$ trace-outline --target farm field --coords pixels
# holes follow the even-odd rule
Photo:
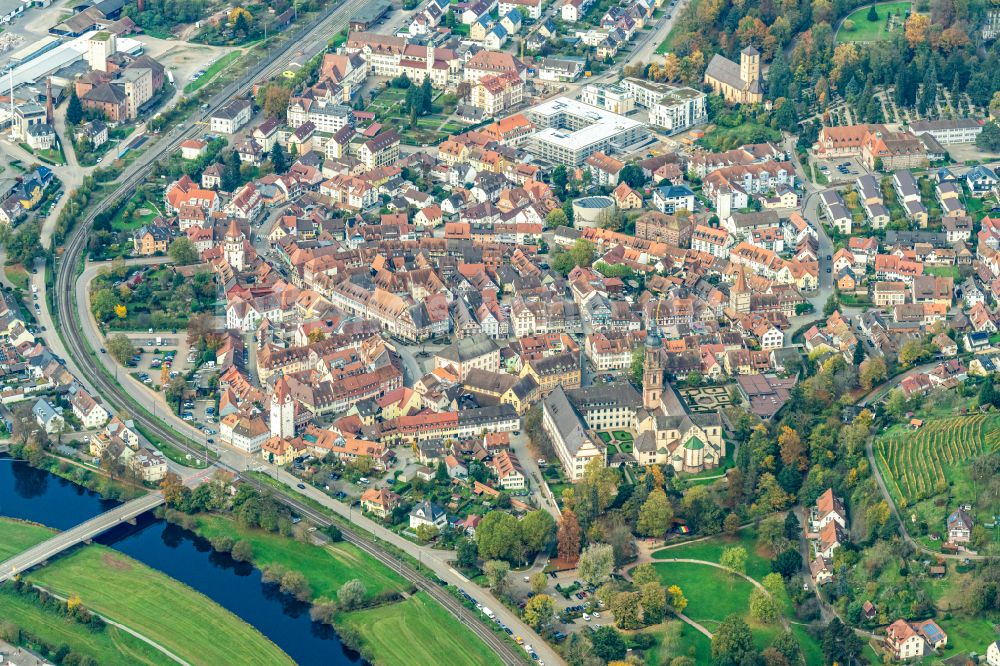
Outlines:
[[[889,39],[893,33],[901,31],[905,14],[913,6],[911,2],[893,2],[874,5],[878,16],[878,21],[868,21],[869,8],[867,5],[853,12],[847,16],[837,33],[836,38],[837,42],[869,42]],[[888,17],[891,13],[893,17],[892,30],[887,30]],[[854,30],[846,30],[844,26],[850,20],[854,25]]]
[[[257,630],[200,593],[165,575],[109,548],[91,545],[73,551],[30,575],[29,579],[62,596],[78,594],[85,606],[150,638],[190,663],[291,664],[290,658]]]
[[[344,542],[322,547],[304,543],[273,533],[260,530],[244,528],[230,518],[215,515],[203,514],[198,517],[198,533],[209,540],[221,536],[228,536],[235,541],[246,539],[251,541],[254,565],[260,568],[270,565],[281,565],[289,569],[302,572],[316,597],[336,598],[336,593],[343,584],[352,579],[361,579],[365,585],[368,596],[373,597],[384,592],[405,592],[407,584],[400,576],[369,556],[364,554],[354,545]]]
[[[414,666],[431,666],[444,665],[495,666],[501,663],[486,645],[473,635],[469,629],[461,624],[441,606],[428,598],[424,592],[419,592],[403,601],[378,607],[346,613],[338,618],[338,622],[350,627],[363,637],[365,646],[377,664],[408,664]]]
[[[956,417],[928,419],[916,432],[904,426],[894,426],[875,442],[875,458],[886,475],[887,483],[898,505],[906,506],[948,491],[957,502],[975,502],[975,493],[968,475],[968,467],[973,459],[986,452],[996,449],[1000,443],[1000,414],[970,414]]]

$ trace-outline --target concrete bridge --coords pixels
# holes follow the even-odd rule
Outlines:
[[[160,492],[154,492],[130,501],[61,533],[15,556],[0,564],[0,583],[35,566],[43,563],[75,545],[92,539],[121,523],[131,521],[138,516],[163,504],[165,500]]]

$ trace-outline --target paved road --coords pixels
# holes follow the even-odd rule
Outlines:
[[[180,142],[200,132],[197,123],[235,95],[248,92],[251,83],[274,75],[285,67],[286,63],[304,54],[318,53],[325,47],[330,34],[334,34],[345,25],[349,17],[364,5],[367,0],[351,0],[338,6],[324,19],[315,24],[303,38],[294,40],[263,67],[217,94],[210,103],[210,110],[196,115],[163,137],[126,170],[112,194],[80,220],[70,237],[57,275],[55,296],[69,354],[84,371],[79,377],[88,379],[111,406],[131,412],[134,419],[156,437],[194,455],[204,455],[193,447],[202,437],[192,438],[184,429],[190,428],[187,424],[179,425],[173,415],[166,416],[166,423],[141,411],[135,412],[130,406],[130,393],[100,371],[90,343],[84,338],[75,296],[75,268],[84,249],[89,228],[102,208],[130,194],[142,180],[152,162],[176,149]],[[397,568],[416,585],[424,589],[477,634],[507,663],[521,663],[523,654],[497,638],[490,629],[446,591],[431,583],[401,562]],[[442,580],[475,588],[451,569],[442,554],[413,544],[393,535],[386,535],[403,550],[427,564]],[[514,615],[486,593],[476,593],[491,602],[499,617],[515,631],[533,642],[540,657],[550,664],[563,663],[556,653]],[[232,450],[215,447],[221,458],[214,465],[238,473],[248,468],[249,458]],[[330,523],[328,519],[294,497],[285,495],[283,500],[301,514],[322,525]],[[341,513],[347,512],[350,519],[368,529],[366,519],[315,490],[312,497]],[[349,538],[381,561],[392,561],[392,556],[359,536],[348,532]],[[260,485],[255,479],[245,478],[248,483]],[[379,527],[373,523],[369,526],[375,531]]]
[[[59,534],[15,556],[0,564],[0,583],[17,574],[46,561],[76,544],[92,539],[118,524],[131,520],[139,515],[160,505],[165,501],[159,492],[154,492],[126,503]]]

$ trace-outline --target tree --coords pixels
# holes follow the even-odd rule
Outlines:
[[[554,168],[551,174],[551,183],[555,191],[556,195],[562,198],[565,196],[565,190],[568,183],[568,175],[567,168],[561,164]]]
[[[478,559],[478,549],[475,541],[468,538],[463,538],[458,541],[456,552],[456,564],[461,568],[467,569],[475,566]]]
[[[169,248],[168,253],[172,260],[178,264],[183,265],[191,264],[195,262],[199,259],[199,254],[197,249],[190,239],[186,237],[179,237],[172,242]]]
[[[640,593],[636,592],[620,592],[612,597],[609,607],[615,619],[616,626],[621,629],[632,630],[641,627],[640,616]]]
[[[164,500],[168,507],[175,508],[179,508],[184,497],[184,492],[185,487],[180,476],[174,472],[168,471],[160,483],[160,489],[163,495]]]
[[[624,659],[627,652],[627,646],[622,636],[617,630],[610,626],[605,625],[595,630],[591,635],[592,653],[605,662]]]
[[[642,344],[633,349],[629,371],[629,376],[632,381],[638,385],[643,381],[645,354],[645,349]]]
[[[124,365],[132,359],[136,352],[136,348],[128,337],[121,333],[116,333],[108,337],[105,344],[108,352],[111,356],[121,364]]]
[[[569,222],[565,212],[561,209],[558,208],[551,211],[546,217],[546,223],[545,225],[547,229],[554,229],[560,226],[568,226]]]
[[[10,236],[6,244],[9,262],[20,263],[26,266],[30,266],[36,258],[43,256],[44,252],[41,244],[40,235],[41,231],[38,223],[33,221],[22,224],[17,231]]]
[[[580,554],[581,540],[581,529],[575,513],[569,509],[564,509],[558,525],[557,538],[557,550],[559,558],[569,561],[575,561]]]
[[[825,663],[851,663],[859,657],[864,644],[851,628],[843,624],[839,618],[834,617],[824,630],[821,642]]]
[[[675,613],[682,613],[688,604],[688,601],[683,593],[682,589],[676,585],[672,585],[666,590],[670,598],[670,604]]]
[[[619,173],[619,183],[626,183],[630,188],[637,189],[642,187],[649,181],[642,168],[634,164],[629,164],[622,168]]]
[[[649,563],[645,563],[634,567],[631,572],[631,577],[634,584],[640,587],[651,582],[659,582],[659,577],[653,565]]]
[[[183,376],[178,375],[169,382],[164,388],[164,397],[168,404],[176,403],[176,411],[179,412],[181,403],[186,386],[186,382]]]
[[[853,363],[856,367],[861,365],[865,358],[864,343],[859,339],[855,346],[853,353]]]
[[[741,574],[745,574],[747,557],[747,552],[743,546],[734,546],[725,549],[720,558],[720,565]]]
[[[887,367],[883,357],[871,357],[860,364],[859,381],[862,387],[866,390],[870,390],[887,378]],[[857,346],[859,348],[863,345],[859,342]]]
[[[786,466],[798,465],[804,454],[805,448],[797,432],[788,426],[784,424],[781,428],[778,439],[782,463]]]
[[[749,605],[751,617],[759,622],[767,624],[773,623],[778,618],[778,606],[776,600],[766,591],[755,587],[751,595]]]
[[[787,547],[788,541],[785,536],[784,529],[784,521],[778,516],[772,516],[761,521],[758,530],[758,541],[771,555],[776,555]]]
[[[282,117],[286,114],[291,92],[289,87],[277,83],[273,83],[265,86],[260,89],[257,95],[257,102],[266,117],[277,118]]]
[[[239,186],[241,177],[241,161],[239,155],[235,150],[227,153],[224,159],[224,165],[220,181],[220,185],[223,190],[231,192]]]
[[[508,575],[510,571],[510,564],[502,560],[489,560],[484,563],[483,569],[488,581],[491,591],[498,593],[502,593],[506,587]]]
[[[532,594],[537,595],[544,591],[547,586],[548,577],[544,572],[540,571],[530,575],[530,585]]]
[[[717,629],[712,637],[711,646],[712,663],[717,666],[739,666],[745,663],[754,653],[754,648],[752,634],[746,622],[739,616],[734,614],[727,617]]]
[[[995,121],[990,121],[985,124],[976,139],[976,146],[982,150],[992,152],[1000,152],[1000,125]]]
[[[868,22],[878,22],[879,18],[876,8],[873,3],[869,8],[868,12],[866,17]]]
[[[275,173],[282,174],[288,170],[288,159],[280,143],[276,141],[275,142],[270,152],[269,157]]]
[[[665,492],[659,487],[650,492],[646,501],[641,507],[636,527],[640,534],[653,537],[663,537],[671,525],[673,518],[673,511]]]
[[[740,526],[740,520],[738,515],[734,512],[727,515],[723,522],[723,531],[729,535],[735,535]]]
[[[608,544],[599,543],[590,545],[581,553],[578,565],[578,574],[581,579],[594,586],[600,585],[609,579],[614,569],[614,555],[612,546]]]
[[[487,513],[481,521],[476,531],[477,543],[480,557],[486,560],[501,559],[512,562],[520,558],[522,554],[522,547],[519,522],[511,515],[503,511],[495,510]]]
[[[662,621],[666,613],[667,601],[667,591],[657,582],[649,582],[640,587],[641,602],[643,613],[643,622],[648,625],[653,624],[657,624]]]
[[[416,537],[423,543],[427,543],[435,539],[439,536],[440,530],[436,526],[425,523],[421,523],[415,530]]]
[[[799,540],[801,531],[801,526],[796,516],[795,512],[790,510],[786,514],[784,521],[784,533],[786,539],[792,542],[796,542]]]
[[[233,559],[238,562],[247,562],[251,560],[253,556],[252,545],[247,539],[241,539],[234,544],[230,554]]]
[[[540,552],[546,547],[556,530],[555,520],[546,510],[537,510],[528,513],[520,522],[521,538],[527,553],[532,554]]]
[[[81,103],[76,93],[75,87],[71,87],[70,96],[68,102],[66,116],[66,122],[71,125],[78,125],[82,120],[84,115],[84,111]]]
[[[555,615],[555,604],[553,598],[544,594],[535,594],[526,604],[523,613],[524,620],[534,629],[537,631],[547,628],[551,623]]]
[[[311,589],[308,582],[305,577],[300,571],[286,571],[280,578],[280,588],[282,592],[293,596],[300,601],[308,601],[311,595]]]
[[[360,607],[364,602],[366,594],[366,589],[364,584],[358,579],[352,579],[343,584],[337,592],[337,599],[342,609],[351,610]]]

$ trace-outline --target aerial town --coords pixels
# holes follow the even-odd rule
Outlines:
[[[297,0],[248,5],[207,0],[0,0],[0,665],[249,664],[460,666],[818,666],[905,663],[1000,666],[1000,8],[985,0],[719,2],[714,0]]]

